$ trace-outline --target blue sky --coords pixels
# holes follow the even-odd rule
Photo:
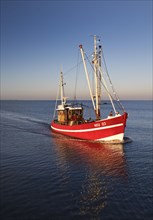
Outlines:
[[[58,87],[59,74],[61,65],[63,71],[67,85],[67,94],[69,97],[73,96],[74,90],[76,69],[69,72],[66,71],[77,64],[78,45],[82,43],[86,52],[92,53],[92,37],[90,36],[95,34],[101,36],[101,40],[104,51],[107,67],[113,83],[121,99],[152,99],[152,18],[152,1],[55,1],[6,1],[1,1],[1,99],[55,99]],[[80,87],[78,97],[83,98],[87,98],[86,83],[83,76],[79,80]]]

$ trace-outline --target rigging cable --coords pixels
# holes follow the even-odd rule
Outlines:
[[[76,90],[78,78],[79,68],[79,64],[80,64],[79,60],[80,56],[79,57],[80,53],[79,48],[78,50],[77,62],[76,69],[76,76],[74,90],[74,100],[76,100]]]
[[[74,66],[65,71],[64,72],[64,76],[65,76],[71,71],[76,68],[78,68],[76,67],[82,63],[84,62],[82,60],[79,62]],[[93,53],[88,56],[89,58]]]
[[[102,81],[102,79],[99,78],[99,75],[98,77],[101,83],[106,91],[113,101],[116,101],[112,95],[111,95],[109,91],[105,85]],[[124,107],[122,106],[120,102],[119,103],[117,102],[118,107],[122,109],[122,111],[124,111]],[[94,69],[87,55],[85,54],[86,57],[93,70],[94,70]],[[104,77],[103,79],[104,82]],[[102,71],[101,69],[100,71]],[[117,101],[119,101],[118,99]],[[115,97],[116,97],[116,96],[115,95]]]
[[[117,102],[118,100],[118,103],[124,112],[126,110],[124,108],[120,101],[119,97],[116,92],[111,81],[110,76],[109,76],[107,67],[104,55],[103,48],[102,50],[102,54],[103,58],[106,71],[107,76],[109,81],[114,95],[116,99]]]
[[[53,117],[54,120],[55,118],[56,113],[57,101],[59,96],[60,86],[60,84],[57,92],[55,105]]]

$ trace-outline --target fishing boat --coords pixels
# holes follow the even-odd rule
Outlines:
[[[92,67],[94,76],[94,91],[92,91],[90,79],[86,62],[89,60],[84,50],[82,45],[79,45],[80,52],[85,74],[88,86],[91,102],[93,107],[94,114],[94,118],[85,118],[84,111],[86,106],[81,103],[75,102],[68,102],[64,92],[64,88],[65,84],[63,78],[63,74],[61,70],[60,75],[60,81],[59,85],[60,97],[60,103],[58,103],[59,97],[56,101],[54,114],[53,119],[51,123],[51,127],[52,131],[64,135],[74,138],[92,141],[109,142],[116,142],[123,143],[124,139],[125,128],[128,115],[120,101],[115,91],[107,71],[106,72],[108,79],[109,79],[110,87],[107,86],[106,81],[103,74],[102,62],[102,58],[104,58],[103,53],[102,47],[100,44],[99,36],[98,38],[95,34],[93,37],[94,43],[94,47],[92,55],[92,59],[93,60],[89,61]],[[104,89],[108,96],[111,104],[110,112],[107,116],[103,118],[101,112],[102,104],[101,106],[102,88]],[[109,92],[110,88],[112,89],[112,92]],[[115,106],[117,102],[117,107]]]

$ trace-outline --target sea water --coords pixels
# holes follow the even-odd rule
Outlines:
[[[126,110],[129,114],[125,135],[132,140],[132,142],[123,144],[103,144],[77,140],[60,135],[52,133],[50,126],[54,110],[55,101],[1,101],[0,117],[1,121],[0,127],[1,133],[1,165],[0,176],[1,214],[0,218],[3,220],[37,220],[42,219],[46,220],[55,219],[113,219],[143,219],[148,220],[153,218],[153,155],[152,124],[152,101],[124,101],[123,103]],[[105,111],[110,109],[110,105],[104,105]]]

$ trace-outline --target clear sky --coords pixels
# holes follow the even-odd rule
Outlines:
[[[55,99],[57,91],[60,68],[62,64],[63,73],[75,66],[77,62],[78,50],[78,46],[81,42],[87,51],[91,52],[92,39],[90,35],[100,35],[103,47],[108,70],[114,85],[121,99],[152,99],[152,24],[153,19],[152,8],[152,1],[75,1],[15,1],[1,0],[1,99]],[[74,93],[75,70],[73,70],[66,74],[65,79],[68,88],[67,92],[69,97]],[[79,81],[80,87],[84,88],[84,82],[83,78]],[[83,98],[87,98],[85,89],[84,93],[80,92]]]

